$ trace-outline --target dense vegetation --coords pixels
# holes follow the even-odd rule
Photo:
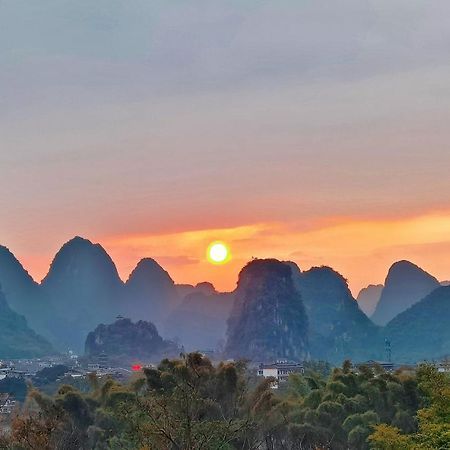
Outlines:
[[[70,386],[61,386],[57,394],[51,398],[36,390],[31,391],[24,412],[13,420],[10,434],[3,436],[1,448],[21,450],[86,449],[232,450],[369,449],[445,449],[450,447],[450,380],[430,366],[420,367],[416,374],[407,372],[386,373],[380,368],[360,367],[354,370],[348,361],[326,376],[308,369],[305,374],[293,374],[284,389],[271,390],[271,379],[259,381],[250,375],[244,363],[221,363],[216,366],[197,352],[175,360],[163,360],[157,368],[149,368],[127,385],[121,385],[111,380],[101,381],[92,376],[90,392],[83,393]]]
[[[437,373],[433,367],[429,366],[422,366],[417,375],[417,382],[423,397],[424,407],[417,412],[417,429],[413,433],[407,434],[403,433],[400,426],[391,426],[384,424],[379,424],[375,427],[375,431],[369,438],[372,447],[381,450],[445,450],[450,448],[450,379],[448,375],[443,373]]]

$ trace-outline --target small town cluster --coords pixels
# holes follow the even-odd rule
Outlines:
[[[110,364],[108,356],[104,353],[100,354],[97,358],[88,360],[80,357],[70,352],[62,355],[45,358],[6,360],[0,360],[0,415],[10,415],[18,405],[13,390],[9,387],[16,382],[33,383],[44,369],[60,367],[65,369],[53,381],[57,383],[70,383],[79,380],[86,380],[91,373],[100,378],[109,377],[121,382],[127,381],[132,374],[140,371],[146,367],[154,367],[155,364],[148,362],[137,362],[127,367],[121,367]],[[305,364],[301,362],[290,361],[285,359],[280,359],[270,363],[248,363],[249,370],[258,377],[273,378],[271,388],[276,389],[283,388],[283,384],[287,382],[291,374],[303,374],[305,370]],[[389,361],[377,361],[372,360],[360,363],[373,368],[379,367],[388,372],[393,372],[399,369],[410,371],[414,371],[418,365],[397,364]],[[450,358],[432,362],[439,372],[450,373]],[[359,364],[355,364],[356,371]],[[203,356],[213,356],[208,354]]]

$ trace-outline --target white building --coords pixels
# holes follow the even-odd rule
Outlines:
[[[8,394],[0,394],[0,414],[11,414],[15,406],[16,402],[13,397]]]
[[[258,376],[262,376],[265,378],[273,377],[279,382],[284,382],[288,380],[290,374],[295,373],[304,373],[304,368],[302,364],[284,360],[281,360],[271,364],[260,364],[257,372]]]

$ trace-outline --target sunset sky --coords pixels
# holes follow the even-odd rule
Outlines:
[[[366,284],[382,282],[392,262],[408,258],[442,280],[450,278],[450,1],[382,0],[370,1],[266,0],[1,0],[0,7],[0,243],[10,248],[36,280],[41,280],[59,246],[77,234],[102,244],[114,259],[124,280],[141,257],[155,257],[177,282],[212,281],[220,289],[234,289],[239,269],[252,257],[273,257],[295,261],[303,269],[326,263],[348,278],[354,294]],[[221,239],[230,245],[233,257],[229,264],[217,266],[208,264],[205,253],[209,242]]]

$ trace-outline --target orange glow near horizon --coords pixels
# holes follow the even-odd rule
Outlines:
[[[411,260],[441,280],[450,279],[450,213],[431,213],[417,217],[388,220],[329,219],[307,229],[279,223],[260,223],[221,229],[210,229],[158,234],[119,236],[99,236],[90,239],[100,243],[111,256],[117,266],[122,279],[126,280],[138,261],[144,257],[153,257],[168,272],[175,282],[193,284],[203,281],[211,281],[219,290],[228,291],[234,289],[240,269],[254,257],[263,258],[272,257],[296,262],[303,271],[313,266],[327,265],[332,267],[348,279],[352,292],[356,295],[360,288],[372,283],[382,283],[392,262],[404,259]],[[218,265],[210,264],[204,250],[219,236],[233,249],[233,259],[226,264]],[[29,268],[33,276],[37,273],[44,275],[48,269],[51,256],[39,258],[35,255],[22,258],[18,255],[25,267]]]

